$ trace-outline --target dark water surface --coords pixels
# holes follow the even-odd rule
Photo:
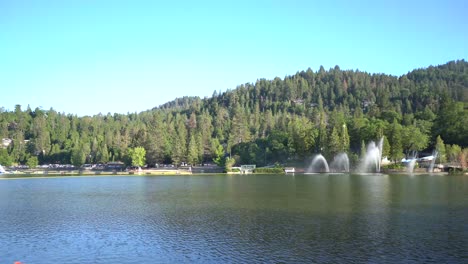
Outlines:
[[[468,263],[468,176],[394,175],[300,175],[205,176],[91,177],[37,178],[0,180],[0,263],[12,263],[17,260],[26,263],[224,263],[463,263]]]

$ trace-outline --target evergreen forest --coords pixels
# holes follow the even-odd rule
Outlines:
[[[340,152],[347,152],[352,161],[357,161],[367,143],[384,137],[384,156],[395,162],[415,152],[431,153],[436,147],[439,151],[441,161],[455,161],[466,162],[468,151],[468,63],[463,59],[442,65],[413,70],[402,76],[369,73],[357,70],[341,70],[338,65],[328,70],[321,67],[315,72],[311,68],[283,78],[260,79],[253,83],[247,83],[223,92],[215,90],[210,98],[188,97],[178,98],[153,109],[138,113],[118,114],[99,114],[81,117],[76,115],[18,105],[11,111],[0,108],[0,135],[3,144],[0,150],[0,165],[25,164],[73,164],[77,166],[87,163],[105,163],[111,161],[122,161],[128,163],[131,150],[141,146],[146,152],[146,163],[150,166],[157,164],[192,164],[215,163],[221,166],[237,164],[255,164],[259,167],[291,161],[300,161],[309,158],[315,153],[320,153],[329,158]]]

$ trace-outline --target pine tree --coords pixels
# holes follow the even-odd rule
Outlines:
[[[403,157],[402,133],[402,128],[400,124],[399,125],[397,121],[395,118],[392,124],[391,123],[390,129],[389,142],[391,147],[390,152],[390,156],[394,161],[395,163]]]
[[[99,152],[100,150],[100,162],[103,163],[107,163],[109,160],[109,152],[107,146],[107,144],[105,144],[100,148]]]
[[[437,155],[437,159],[438,163],[445,163],[447,160],[446,155],[446,151],[445,147],[444,142],[439,134],[436,139],[436,143],[435,148],[438,153]]]
[[[190,137],[189,143],[188,147],[187,160],[188,163],[193,165],[197,164],[199,160],[198,157],[199,156],[198,153],[197,142],[196,137],[192,134]]]
[[[73,149],[71,155],[71,162],[74,166],[79,167],[85,163],[86,159],[86,155],[83,150],[82,148],[77,147]]]
[[[319,125],[318,137],[317,148],[317,152],[321,153],[323,152],[327,152],[327,134],[327,130],[326,126],[327,126],[325,113],[324,112],[320,112],[319,115],[319,122],[318,127]]]
[[[350,140],[346,124],[343,123],[342,128],[341,134],[340,137],[340,143],[341,141],[340,150],[342,152],[349,152]]]
[[[28,158],[26,164],[31,169],[33,169],[37,167],[39,163],[37,156],[32,156]]]
[[[218,139],[214,139],[213,142],[212,147],[212,151],[214,154],[213,158],[213,162],[217,165],[221,167],[224,167],[225,158],[224,160],[225,152],[223,146],[219,143]]]
[[[384,137],[383,142],[382,153],[382,157],[389,157],[391,149],[391,146],[387,137],[385,135]]]
[[[326,152],[330,158],[339,153],[341,149],[341,146],[340,137],[336,128],[334,126],[328,140],[328,145],[327,152]]]
[[[172,159],[174,163],[174,164],[178,165],[182,162],[186,162],[187,146],[187,131],[184,124],[183,123],[179,123],[178,127],[177,132],[174,136],[173,145]]]

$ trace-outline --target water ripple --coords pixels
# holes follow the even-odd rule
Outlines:
[[[9,264],[18,259],[25,263],[195,263],[445,263],[466,263],[468,238],[467,178],[419,177],[372,177],[367,175],[338,177],[316,177],[309,175],[298,175],[293,178],[267,175],[247,177],[196,177],[113,177],[0,181],[0,260]]]

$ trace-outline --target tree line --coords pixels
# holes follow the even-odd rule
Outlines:
[[[385,137],[384,155],[396,161],[415,151],[431,151],[441,140],[444,147],[443,159],[466,160],[468,143],[468,63],[462,59],[438,66],[414,70],[400,77],[383,74],[372,74],[356,70],[342,70],[337,66],[328,70],[320,67],[318,71],[308,69],[286,77],[270,80],[260,79],[253,83],[246,83],[225,92],[215,91],[210,98],[188,97],[179,98],[153,109],[139,113],[95,115],[82,117],[50,110],[24,108],[18,104],[12,112],[0,108],[0,136],[12,142],[0,149],[0,164],[55,163],[80,165],[86,163],[105,163],[111,161],[129,161],[130,150],[141,147],[146,151],[146,162],[151,166],[158,164],[195,164],[213,162],[223,166],[238,163],[253,163],[261,166],[289,160],[299,160],[309,157],[314,153],[321,153],[329,158],[340,152],[347,152],[355,161],[364,150],[367,142]]]

